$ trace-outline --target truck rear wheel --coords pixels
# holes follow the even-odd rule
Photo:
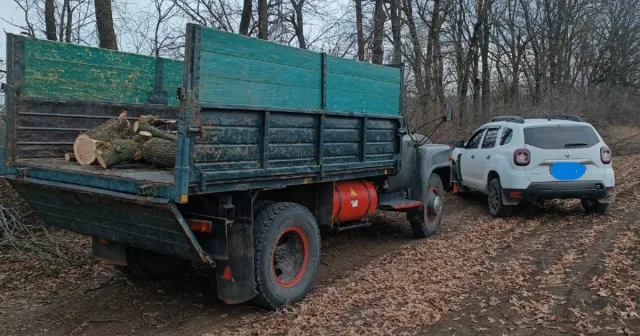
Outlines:
[[[127,266],[121,268],[122,271],[134,278],[142,280],[162,280],[174,277],[183,274],[188,266],[190,262],[176,257],[163,255],[153,252],[127,246],[126,250],[127,260]]]
[[[311,288],[320,262],[320,235],[316,220],[309,210],[303,206],[295,203],[281,202],[267,205],[256,216],[254,223],[254,241],[255,249],[254,262],[256,281],[257,303],[271,309],[276,309],[300,301],[308,292]]]
[[[412,230],[415,236],[420,238],[424,238],[432,236],[438,232],[441,222],[444,205],[444,190],[442,181],[439,175],[435,174],[431,174],[427,188],[428,192],[427,193],[422,201],[423,205],[414,211],[414,210],[407,212],[407,216],[410,222]]]

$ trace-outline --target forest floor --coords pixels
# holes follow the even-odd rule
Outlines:
[[[303,302],[276,312],[265,311],[252,305],[226,306],[217,299],[212,271],[202,267],[194,267],[183,278],[161,282],[141,282],[129,280],[109,266],[92,260],[89,238],[61,231],[50,232],[59,244],[56,248],[65,259],[43,255],[35,248],[24,248],[20,253],[10,246],[0,246],[0,335],[303,335],[388,335],[561,335],[565,334],[624,335],[640,334],[640,138],[614,146],[617,199],[607,215],[587,215],[576,201],[552,201],[521,209],[510,219],[494,219],[487,214],[486,200],[479,196],[464,199],[448,196],[442,231],[435,238],[415,240],[403,214],[385,213],[376,216],[371,227],[324,236],[322,265],[314,288]],[[618,132],[617,139],[624,139],[626,132]]]

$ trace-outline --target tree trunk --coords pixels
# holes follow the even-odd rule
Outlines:
[[[159,138],[152,138],[144,143],[141,148],[142,152],[142,156],[145,161],[156,166],[173,168],[175,167],[176,149],[177,149],[176,142]]]
[[[390,0],[390,6],[393,41],[393,64],[400,64],[402,61],[402,47],[401,32],[400,9],[400,5],[399,0]]]
[[[244,0],[243,5],[242,13],[241,16],[241,20],[239,29],[239,33],[243,35],[248,35],[252,16],[252,10],[253,0]]]
[[[304,33],[303,14],[302,10],[304,5],[305,0],[298,0],[296,3],[296,0],[289,0],[294,8],[295,13],[295,17],[293,21],[294,23],[294,28],[295,32],[298,42],[299,48],[303,49],[307,49]]]
[[[482,64],[482,114],[484,118],[489,117],[490,97],[490,71],[488,53],[489,53],[490,25],[488,21],[489,14],[491,11],[491,6],[492,0],[485,0],[486,3],[484,5],[490,7],[486,10],[487,16],[484,21],[483,26],[483,41],[481,50]]]
[[[386,16],[383,5],[383,0],[375,0],[374,18],[373,39],[372,62],[375,64],[382,64],[384,57],[383,41],[384,35],[384,25],[386,20]]]
[[[113,119],[97,126],[78,136],[74,141],[73,150],[77,161],[82,165],[90,165],[95,161],[96,157],[95,152],[97,148],[97,143],[105,141],[109,141],[113,139],[130,137],[134,134],[126,118],[126,112],[123,112],[117,119]]]
[[[357,41],[357,53],[359,61],[365,61],[365,41],[363,27],[363,19],[362,4],[362,0],[354,0],[355,4],[356,12],[356,19]]]
[[[432,17],[432,29],[430,29],[430,43],[432,44],[433,52],[433,60],[432,64],[433,68],[432,76],[434,81],[434,86],[435,97],[437,97],[440,105],[444,104],[445,99],[444,88],[444,68],[443,59],[440,41],[441,28],[443,23],[440,7],[442,2],[438,0],[434,2],[434,9]]]
[[[47,40],[57,41],[56,31],[55,10],[54,0],[45,0],[45,28]]]
[[[413,70],[415,79],[415,84],[418,91],[418,97],[421,102],[426,101],[429,93],[425,89],[424,79],[422,70],[423,64],[423,58],[422,48],[413,14],[412,0],[404,0],[404,5],[402,8],[405,14],[409,32],[410,40],[412,44],[413,54],[413,59],[409,61]]]
[[[112,50],[118,50],[116,37],[112,15],[111,0],[95,0],[95,6],[96,24],[99,41],[99,47]]]
[[[258,0],[258,36],[260,39],[267,40],[268,38],[268,0]]]
[[[151,137],[143,135],[136,135],[135,137],[123,139],[114,139],[110,141],[97,143],[96,154],[96,159],[103,168],[107,169],[120,164],[129,163],[142,159],[142,145]]]
[[[65,33],[65,37],[64,41],[67,43],[71,43],[72,29],[72,24],[73,14],[72,10],[70,6],[70,0],[66,0],[65,3],[67,10],[67,19]]]

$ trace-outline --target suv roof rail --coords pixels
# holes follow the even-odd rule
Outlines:
[[[489,120],[489,122],[497,122],[501,121],[512,122],[517,123],[524,124],[525,122],[524,118],[519,116],[497,116],[499,117],[494,117]]]
[[[552,114],[547,116],[546,115],[545,119],[550,120],[554,119],[559,120],[565,120],[569,121],[582,122],[583,120],[579,117],[574,115],[564,114]]]

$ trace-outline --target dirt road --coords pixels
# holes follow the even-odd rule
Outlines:
[[[362,334],[479,335],[525,335],[586,334],[607,335],[640,333],[640,198],[640,155],[616,158],[617,200],[607,216],[586,215],[578,202],[552,202],[534,205],[506,221],[488,217],[483,198],[459,199],[449,197],[443,231],[435,238],[415,241],[403,216],[399,214],[384,214],[375,218],[373,227],[323,237],[323,260],[317,285],[304,302],[277,312],[266,312],[250,305],[224,306],[215,297],[215,287],[210,270],[196,268],[183,278],[159,283],[131,282],[105,265],[91,261],[88,239],[63,232],[55,233],[61,240],[60,251],[70,259],[68,264],[45,262],[28,250],[19,256],[12,249],[0,249],[0,335],[265,335],[274,334],[309,335]]]

